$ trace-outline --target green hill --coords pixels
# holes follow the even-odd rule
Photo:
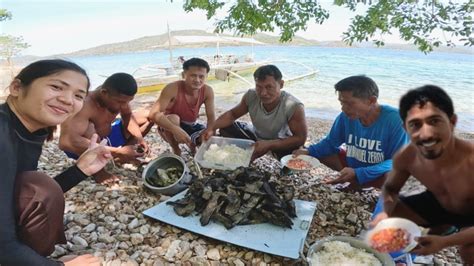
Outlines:
[[[75,56],[106,55],[111,54],[135,52],[159,50],[160,49],[166,49],[165,43],[168,41],[168,34],[164,32],[164,34],[152,36],[147,36],[123,42],[107,44],[102,45],[70,53],[59,55],[68,57]],[[320,42],[305,39],[300,37],[295,37],[292,42],[282,44],[279,41],[279,37],[260,33],[251,37],[256,40],[265,43],[265,45],[318,45]],[[171,36],[190,36],[194,35],[205,36],[215,36],[215,34],[206,32],[201,30],[183,30],[179,31],[172,31]],[[199,44],[180,45],[180,47],[192,48],[193,47],[214,47],[216,44],[208,43],[203,43]],[[221,36],[234,37],[231,35],[221,34]],[[225,44],[221,44],[221,46],[226,46]],[[241,44],[245,46],[249,44]]]

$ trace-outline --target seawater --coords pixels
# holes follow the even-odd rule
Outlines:
[[[313,77],[286,83],[284,88],[304,102],[308,115],[332,120],[340,111],[340,106],[334,90],[334,84],[345,77],[362,74],[369,76],[379,85],[379,102],[397,107],[399,99],[407,90],[427,84],[437,85],[445,89],[452,98],[455,105],[455,110],[459,117],[458,130],[474,133],[474,54],[467,54],[434,52],[426,55],[418,51],[369,48],[349,48],[294,46],[260,46],[256,47],[221,47],[220,52],[224,54],[231,54],[242,55],[253,53],[256,60],[274,61],[287,78],[305,73],[305,68],[297,64],[278,61],[279,60],[288,60],[304,64],[319,71],[317,75]],[[98,56],[79,57],[71,58],[87,69],[94,87],[99,85],[104,81],[106,76],[119,72],[133,73],[138,67],[149,64],[168,64],[170,55],[166,49],[157,51]],[[234,81],[228,84],[224,82],[212,83],[215,88],[217,98],[227,106],[232,106],[240,100],[242,93],[251,86],[243,82]],[[187,58],[195,56],[211,55],[216,53],[216,48],[182,48],[173,50],[173,57],[183,56]],[[247,76],[248,81],[252,82],[251,76]]]

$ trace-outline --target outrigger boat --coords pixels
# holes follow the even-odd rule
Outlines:
[[[211,69],[208,76],[208,80],[225,80],[237,75],[246,75],[254,72],[260,66],[267,62],[255,62],[253,56],[253,52],[249,55],[239,56],[228,54],[221,54],[219,51],[219,44],[223,43],[228,44],[242,44],[240,43],[252,44],[263,45],[264,43],[255,40],[251,38],[241,38],[213,36],[170,36],[169,41],[162,46],[168,45],[170,53],[170,64],[166,66],[164,65],[149,65],[140,67],[132,73],[136,80],[138,85],[138,93],[142,93],[158,91],[162,89],[169,83],[181,79],[182,63],[186,60],[181,56],[174,60],[172,53],[171,46],[189,45],[201,43],[217,43],[217,51],[215,55],[211,56],[203,56],[201,57],[209,63]]]
[[[149,65],[140,67],[132,73],[136,80],[138,85],[138,93],[144,93],[160,91],[169,83],[181,79],[182,68],[182,64],[185,60],[184,56],[180,56],[176,59],[173,58],[172,47],[206,43],[216,43],[216,54],[212,56],[205,56],[201,57],[209,63],[210,67],[210,71],[208,75],[208,80],[219,80],[223,81],[235,78],[249,85],[253,86],[253,84],[243,77],[252,73],[261,65],[277,62],[288,62],[303,66],[308,72],[294,77],[288,77],[284,75],[285,81],[287,82],[315,75],[318,71],[297,62],[285,60],[273,61],[254,61],[253,45],[263,45],[265,44],[252,38],[243,38],[220,36],[171,36],[169,29],[168,32],[168,41],[164,44],[156,47],[168,47],[170,56],[169,61],[169,65]],[[221,54],[219,48],[220,44],[236,45],[241,44],[250,44],[252,49],[251,54],[239,57],[235,55]]]

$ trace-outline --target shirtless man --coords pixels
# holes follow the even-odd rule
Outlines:
[[[198,58],[192,58],[184,62],[183,67],[183,80],[170,83],[163,89],[158,99],[153,106],[149,114],[149,119],[159,126],[159,132],[163,139],[169,143],[173,151],[177,155],[181,155],[180,143],[186,144],[194,153],[195,148],[200,142],[200,135],[206,127],[202,124],[196,122],[199,115],[200,108],[204,103],[207,120],[207,125],[212,127],[215,121],[214,98],[214,94],[212,88],[205,84],[210,67],[205,60]]]
[[[137,91],[137,83],[131,75],[124,73],[116,73],[106,79],[103,85],[88,94],[84,102],[84,106],[79,113],[65,121],[61,126],[61,130],[59,144],[60,149],[65,151],[70,158],[76,158],[86,150],[89,146],[89,140],[94,133],[98,134],[100,138],[107,138],[110,146],[108,148],[117,162],[136,162],[137,158],[143,156],[148,150],[148,146],[143,137],[149,130],[152,124],[147,119],[146,114],[132,114],[130,103]],[[119,178],[103,170],[94,175],[96,182],[101,183],[106,183],[115,181]],[[119,114],[121,119],[116,119]]]
[[[428,85],[410,91],[401,98],[400,105],[400,114],[412,142],[400,150],[393,159],[393,169],[389,174],[386,182],[383,187],[384,211],[374,218],[373,224],[377,223],[382,219],[391,216],[407,218],[422,226],[429,227],[444,225],[454,225],[462,230],[457,233],[446,236],[429,235],[418,238],[418,246],[412,251],[419,255],[433,254],[446,247],[453,246],[458,246],[461,257],[466,264],[474,264],[474,176],[472,172],[474,165],[474,143],[457,138],[454,134],[454,128],[457,120],[451,99],[440,87]],[[427,187],[427,191],[408,197],[399,197],[399,192],[411,174]]]

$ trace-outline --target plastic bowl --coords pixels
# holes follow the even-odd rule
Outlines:
[[[313,254],[319,251],[323,248],[323,244],[327,242],[335,241],[339,241],[349,243],[352,247],[361,249],[369,253],[374,255],[380,261],[382,265],[387,266],[395,266],[393,259],[387,254],[382,253],[378,252],[370,247],[363,241],[357,238],[345,236],[330,236],[332,237],[327,237],[317,241],[310,246],[307,253],[306,259],[310,266],[312,265],[311,259]]]
[[[407,253],[417,246],[417,242],[415,241],[415,237],[421,236],[421,231],[420,227],[413,222],[407,219],[401,218],[388,218],[381,221],[371,230],[367,234],[365,238],[366,243],[370,245],[371,239],[373,235],[381,230],[389,228],[396,228],[405,229],[410,235],[409,244],[403,249],[399,251],[393,251],[396,252]]]
[[[176,194],[182,191],[188,187],[188,183],[193,179],[189,173],[189,170],[182,158],[176,155],[172,154],[163,154],[148,163],[142,174],[142,178],[144,183],[144,186],[148,188],[152,191],[161,194],[171,196]],[[174,183],[168,186],[164,187],[160,187],[154,186],[149,183],[146,178],[156,173],[157,169],[167,169],[174,167],[179,167],[183,168],[183,172],[178,180]]]
[[[319,166],[320,164],[319,160],[314,157],[307,155],[299,155],[295,156],[291,154],[290,154],[281,158],[280,161],[282,165],[287,167],[292,170],[297,171],[307,171],[311,169]],[[295,158],[300,159],[309,163],[312,166],[309,168],[305,168],[303,169],[299,168],[295,168],[288,166],[288,162],[292,159],[294,159]]]
[[[239,167],[248,167],[250,163],[251,157],[254,147],[255,142],[251,140],[231,138],[212,136],[209,140],[203,143],[198,149],[194,158],[194,159],[201,167],[210,169],[229,170],[234,170]],[[213,143],[221,147],[225,145],[234,145],[246,151],[248,155],[243,164],[241,164],[234,162],[230,162],[226,164],[210,161],[204,160],[204,154],[209,148]]]

